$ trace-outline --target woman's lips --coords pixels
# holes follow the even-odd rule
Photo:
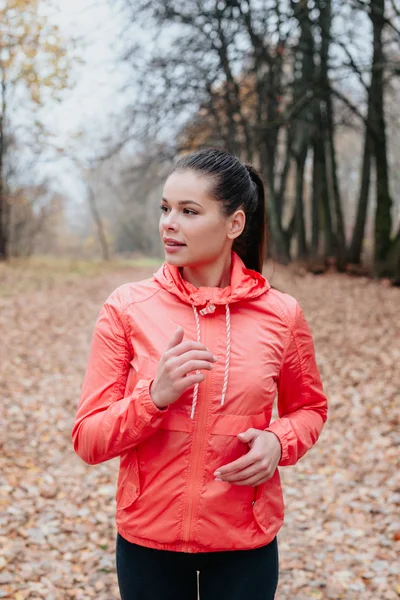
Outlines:
[[[173,243],[169,242],[165,242],[165,250],[170,253],[176,252],[177,251],[186,246],[183,244]]]

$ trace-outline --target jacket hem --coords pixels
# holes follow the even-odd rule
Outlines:
[[[261,543],[249,546],[243,546],[235,548],[202,546],[192,542],[179,541],[168,543],[161,543],[154,540],[150,540],[146,538],[142,538],[127,532],[122,527],[117,526],[118,533],[126,540],[131,543],[145,547],[159,550],[163,550],[175,552],[194,553],[199,553],[222,552],[240,550],[251,550],[265,546],[272,542],[277,535],[278,531],[270,536],[266,536],[264,540]]]

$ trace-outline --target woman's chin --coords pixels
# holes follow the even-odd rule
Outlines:
[[[178,267],[182,267],[187,265],[187,261],[186,261],[181,257],[170,254],[166,252],[165,255],[165,262],[171,265]]]

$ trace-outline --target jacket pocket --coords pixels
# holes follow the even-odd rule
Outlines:
[[[252,415],[220,414],[214,414],[212,418],[211,429],[210,427],[211,434],[214,434],[230,436],[236,436],[240,433],[245,432],[247,429],[252,428],[263,430],[269,426],[269,418],[263,413]]]
[[[277,468],[275,472],[270,480],[258,486],[255,491],[255,500],[253,504],[253,512],[255,520],[262,531],[267,534],[277,530],[283,522],[284,516],[284,503],[280,479],[280,475]]]
[[[268,426],[268,422],[264,413],[253,415],[235,415],[231,414],[213,415],[210,425],[210,453],[208,457],[210,461],[209,468],[216,468],[227,464],[236,460],[240,457],[248,453],[249,449],[248,444],[243,442],[237,437],[239,433],[245,432],[247,429],[252,428],[263,430]]]
[[[205,474],[204,492],[201,507],[204,523],[208,523],[208,530],[203,534],[210,536],[220,529],[228,531],[229,543],[234,548],[239,548],[251,530],[251,535],[256,534],[258,528],[253,515],[253,506],[256,490],[255,486],[242,486],[223,481],[216,481],[214,473],[217,469],[234,461],[247,454],[250,448],[237,437],[239,433],[243,432],[250,428],[263,429],[268,425],[265,414],[247,415],[238,415],[222,414],[212,416],[207,452],[204,461]]]
[[[135,448],[126,454],[121,458],[120,469],[117,487],[116,498],[116,505],[117,511],[126,509],[136,501],[140,494],[140,483],[138,463],[137,452]]]
[[[238,486],[220,483],[219,486],[224,486],[225,490],[224,506],[230,506],[232,515],[236,527],[248,527],[252,521],[254,526],[269,536],[275,535],[283,521],[284,505],[279,472],[277,468],[270,480],[259,486]],[[209,456],[209,469],[211,478],[214,468],[233,461],[245,454],[251,449],[236,438],[238,434],[250,428],[265,430],[269,423],[269,415],[260,414],[252,415],[232,415],[226,414],[217,416],[211,426],[211,442],[213,446],[212,456]],[[217,465],[215,459],[216,455],[219,456]],[[236,507],[235,512],[232,507]]]

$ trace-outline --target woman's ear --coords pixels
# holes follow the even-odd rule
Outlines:
[[[234,214],[229,217],[228,230],[227,234],[228,238],[233,240],[240,236],[243,231],[245,226],[246,218],[244,211],[242,209],[238,209]]]

